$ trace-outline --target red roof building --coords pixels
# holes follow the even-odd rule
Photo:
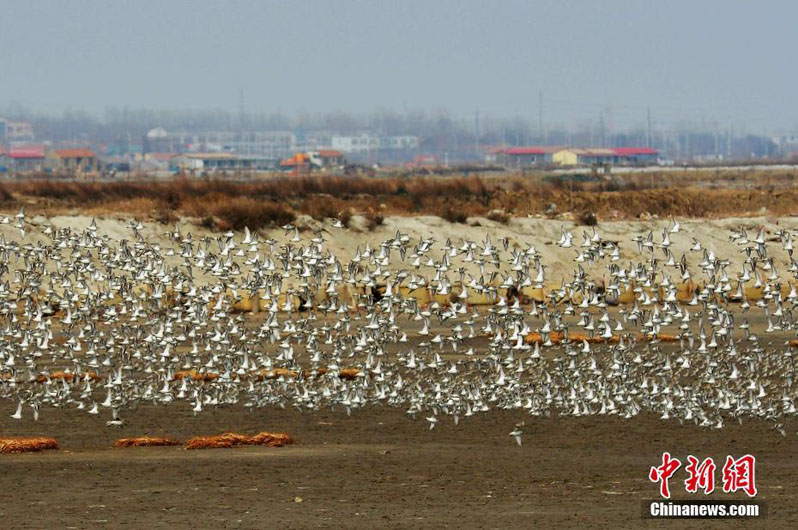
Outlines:
[[[13,159],[44,159],[45,155],[45,150],[44,146],[33,145],[35,146],[24,146],[11,148],[9,152],[9,157]]]
[[[656,156],[660,153],[655,149],[647,147],[620,147],[618,148],[614,148],[612,149],[617,155],[622,156]]]
[[[10,169],[20,172],[35,172],[40,171],[44,168],[45,152],[45,146],[37,145],[15,147],[11,148],[8,153],[8,157],[10,160]]]
[[[84,148],[74,148],[72,149],[55,149],[54,154],[58,157],[62,159],[79,158],[93,158],[96,156],[92,150]]]
[[[94,171],[99,168],[98,160],[94,152],[87,148],[67,148],[65,149],[54,149],[47,154],[46,167],[51,170],[58,171],[58,170],[75,172]]]

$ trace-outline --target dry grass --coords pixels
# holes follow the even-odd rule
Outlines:
[[[38,179],[0,183],[0,204],[8,210],[24,203],[28,212],[67,213],[76,209],[96,215],[122,213],[149,218],[166,223],[174,221],[178,215],[194,217],[204,226],[219,229],[274,226],[290,223],[296,214],[307,214],[317,219],[337,217],[346,223],[353,213],[367,213],[375,227],[379,225],[384,215],[434,214],[454,222],[500,210],[522,216],[543,214],[550,203],[557,205],[557,212],[593,212],[599,218],[628,218],[648,214],[663,216],[703,217],[758,214],[764,207],[772,216],[798,213],[798,188],[794,187],[798,170],[780,171],[697,171],[628,174],[608,180],[569,181],[560,177],[506,175],[486,177],[401,176],[379,177],[353,176],[283,176],[247,181],[178,178],[168,181],[81,182]]]
[[[59,448],[58,442],[54,438],[46,437],[4,437],[0,439],[0,453],[13,453],[36,452],[47,450],[54,450]]]
[[[581,225],[590,226],[597,226],[598,222],[597,216],[592,212],[587,211],[580,214],[577,219]]]
[[[489,220],[503,224],[507,224],[512,217],[511,215],[507,213],[502,210],[493,210],[486,216]]]
[[[254,229],[269,226],[282,226],[292,222],[295,218],[294,212],[286,206],[278,203],[260,201],[246,197],[237,197],[220,201],[214,205],[211,210],[212,214],[226,224],[222,229],[231,228],[235,230],[243,230],[245,226]]]

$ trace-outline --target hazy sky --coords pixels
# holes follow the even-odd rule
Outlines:
[[[59,112],[68,108],[99,112],[109,106],[238,109],[239,89],[244,89],[245,109],[286,113],[340,111],[363,113],[379,109],[446,109],[459,116],[472,116],[476,108],[485,116],[524,116],[537,120],[539,89],[544,92],[544,122],[571,126],[595,119],[603,112],[615,128],[644,122],[648,106],[655,121],[663,124],[683,119],[746,122],[753,133],[793,130],[798,122],[798,72],[793,63],[798,44],[798,4],[795,0],[587,1],[480,0],[360,1],[188,1],[0,0],[0,109],[16,103],[40,111]]]

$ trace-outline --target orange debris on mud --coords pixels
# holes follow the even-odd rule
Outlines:
[[[299,372],[295,370],[291,370],[284,368],[277,368],[269,370],[261,370],[255,373],[254,376],[256,380],[277,379],[281,377],[288,378],[294,378],[298,376]]]
[[[59,448],[58,442],[53,438],[47,437],[6,437],[0,438],[0,453],[13,453],[36,452],[46,450],[53,450]]]
[[[164,437],[155,437],[143,436],[141,437],[124,438],[116,440],[114,444],[115,447],[146,447],[169,446],[174,446],[181,445],[180,441],[175,439]]]
[[[570,333],[567,338],[573,343],[578,343],[584,341],[591,343],[618,343],[620,339],[618,335],[614,335],[608,339],[598,335],[591,336],[578,333]],[[656,339],[661,342],[675,342],[679,340],[678,335],[664,334],[638,334],[637,339],[643,341],[652,341]],[[528,344],[544,344],[546,341],[541,333],[534,332],[527,334],[524,341]],[[564,334],[560,332],[552,332],[547,335],[549,340],[553,345],[560,344],[565,340]],[[798,345],[798,340],[795,344]]]
[[[679,336],[668,334],[652,334],[648,335],[643,335],[644,339],[651,341],[655,339],[661,342],[675,342],[679,340]]]
[[[268,370],[262,370],[255,373],[254,376],[256,380],[272,379],[276,379],[280,377],[288,378],[305,377],[309,377],[315,375],[324,375],[328,373],[328,368],[320,367],[314,371],[308,370],[290,370],[283,368],[279,368]],[[352,380],[359,376],[361,372],[358,368],[345,368],[338,371],[338,377],[341,379]]]
[[[207,381],[205,382],[213,381],[218,378],[218,374],[209,372],[207,373],[201,373],[195,370],[183,370],[174,374],[172,381],[181,380],[186,377],[195,381]]]
[[[286,433],[279,433],[261,432],[253,436],[251,436],[228,432],[221,435],[213,436],[199,436],[189,439],[184,446],[186,450],[221,448],[230,448],[234,446],[245,445],[257,445],[271,447],[279,447],[285,445],[294,443],[293,437]]]
[[[286,445],[293,444],[294,441],[291,435],[286,433],[280,433],[260,432],[250,438],[248,445],[257,445],[271,447],[279,447]]]
[[[99,376],[94,371],[85,372],[78,374],[60,371],[55,371],[48,375],[40,374],[34,379],[34,382],[42,384],[50,380],[64,380],[70,382],[74,380],[83,380],[87,378],[95,381],[99,380]]]
[[[615,343],[619,342],[619,336],[612,336],[611,338],[607,339],[597,335],[592,336],[578,333],[570,333],[567,338],[572,342],[579,342],[586,341],[589,343]],[[537,343],[542,344],[546,342],[542,334],[533,332],[524,337],[527,344],[533,344]],[[561,344],[565,339],[564,333],[559,332],[552,332],[548,334],[548,338],[552,344]]]
[[[339,371],[338,377],[342,379],[352,380],[358,377],[361,373],[359,369],[353,368],[346,368]]]

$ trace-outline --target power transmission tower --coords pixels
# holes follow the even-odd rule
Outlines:
[[[538,100],[538,134],[540,139],[545,143],[545,137],[543,129],[543,91],[539,89]]]
[[[245,121],[244,98],[244,90],[242,86],[239,93],[239,126],[242,133],[245,128]]]
[[[480,138],[481,134],[480,127],[480,114],[478,108],[475,112],[475,140],[474,138],[475,155],[477,155],[479,151]]]

